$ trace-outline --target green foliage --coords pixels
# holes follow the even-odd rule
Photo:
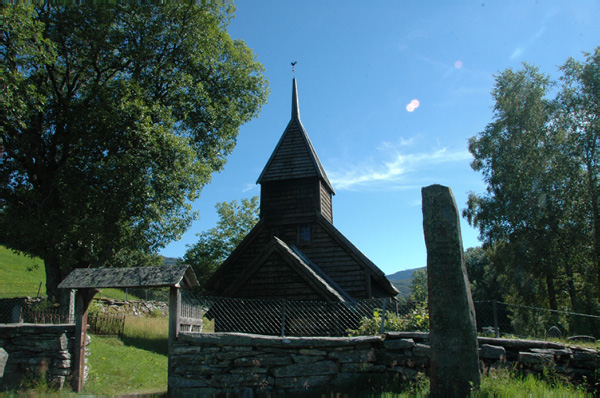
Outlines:
[[[45,264],[48,295],[58,297],[57,283],[74,267],[120,266],[159,264],[160,260],[154,253],[169,242],[181,236],[195,216],[190,205],[215,171],[221,170],[234,146],[239,127],[257,115],[269,92],[263,69],[244,42],[230,39],[226,28],[233,15],[233,6],[154,5],[129,3],[102,7],[82,4],[76,7],[19,5],[0,7],[0,23],[4,29],[0,41],[0,84],[3,88],[0,104],[0,136],[4,150],[0,179],[0,244],[43,258]]]
[[[415,308],[405,315],[399,316],[392,312],[386,310],[384,325],[384,331],[388,332],[393,331],[429,331],[429,317],[427,303],[416,303]],[[364,336],[380,334],[382,321],[382,315],[381,310],[374,310],[372,318],[364,317],[363,318],[358,329],[351,329],[347,330],[348,336]]]
[[[506,294],[506,290],[501,284],[496,270],[486,248],[482,247],[469,248],[465,251],[464,260],[467,271],[470,284],[472,297],[474,301],[491,301],[489,300],[503,301]]]
[[[199,241],[189,247],[183,258],[183,262],[192,266],[200,284],[200,288],[204,289],[206,282],[214,272],[240,243],[256,224],[259,218],[259,197],[255,196],[249,199],[245,198],[239,203],[235,200],[228,202],[217,203],[216,207],[219,218],[216,227],[198,234]]]
[[[409,301],[413,301],[421,303],[426,303],[428,298],[428,290],[427,273],[427,269],[425,268],[423,269],[418,269],[414,271],[413,276],[410,283],[411,293],[408,298]]]
[[[487,187],[484,195],[470,194],[467,209],[462,213],[472,225],[478,227],[485,246],[485,253],[470,258],[470,271],[477,275],[474,291],[478,296],[485,295],[513,303],[557,309],[568,308],[576,312],[598,313],[597,300],[600,295],[600,212],[599,197],[600,153],[597,146],[600,136],[600,126],[597,121],[600,111],[600,47],[582,62],[569,59],[561,69],[563,75],[559,81],[553,81],[535,67],[526,64],[519,70],[508,69],[498,74],[492,96],[495,101],[493,121],[480,133],[469,140],[469,149],[473,156],[472,169],[481,172]]]

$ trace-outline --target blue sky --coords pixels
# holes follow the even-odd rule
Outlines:
[[[261,194],[255,183],[290,119],[292,76],[291,61],[297,61],[296,72],[301,120],[336,191],[333,201],[334,225],[387,274],[426,265],[426,252],[422,227],[421,188],[433,184],[442,184],[452,188],[459,210],[466,206],[468,191],[482,193],[485,189],[481,176],[470,168],[471,157],[467,149],[467,140],[482,131],[492,118],[494,74],[507,68],[519,68],[523,62],[538,65],[542,71],[557,78],[557,67],[571,57],[582,59],[582,52],[590,52],[600,44],[600,1],[418,1],[414,0],[367,2],[360,1],[236,1],[236,16],[229,28],[231,37],[244,40],[265,67],[272,93],[258,118],[241,127],[237,145],[224,170],[215,175],[194,206],[201,215],[181,240],[168,245],[160,254],[172,257],[183,257],[187,245],[196,242],[196,234],[214,227],[217,220],[214,204]],[[478,233],[462,219],[463,244],[465,248],[479,246]]]

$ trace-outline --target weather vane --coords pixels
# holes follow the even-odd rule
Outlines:
[[[297,61],[295,61],[291,63],[292,68],[292,72],[293,72],[295,78],[295,71],[296,73],[295,67],[297,63]]]

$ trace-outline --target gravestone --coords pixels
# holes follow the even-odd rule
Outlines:
[[[562,333],[558,327],[554,326],[553,326],[551,327],[550,327],[547,333],[547,337],[551,338],[555,338],[559,339],[562,338]]]
[[[3,386],[4,374],[6,366],[8,359],[8,354],[4,349],[0,347],[0,391],[2,390]]]
[[[450,188],[439,185],[433,185],[422,189],[423,226],[427,251],[428,299],[429,305],[431,354],[430,363],[430,393],[432,397],[467,396],[473,388],[478,388],[480,380],[475,313],[464,261],[459,214]]]

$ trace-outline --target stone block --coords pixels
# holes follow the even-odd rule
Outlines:
[[[487,344],[482,344],[479,348],[479,358],[484,359],[488,359],[501,360],[506,359],[506,351],[504,347],[491,345]]]
[[[413,355],[417,357],[430,358],[431,354],[431,349],[429,345],[419,344],[417,344],[413,349],[412,351]]]
[[[395,351],[410,349],[414,347],[415,347],[415,343],[413,339],[400,339],[398,340],[386,340],[384,341],[384,345],[385,349]]]
[[[286,377],[277,377],[274,382],[275,386],[288,390],[307,390],[327,386],[333,378],[330,376],[321,376],[308,376]]]
[[[234,366],[280,366],[289,365],[293,362],[291,356],[287,356],[266,354],[257,353],[257,355],[253,357],[245,357],[234,360]]]
[[[292,354],[291,357],[293,362],[296,363],[304,363],[302,364],[318,362],[324,360],[325,358],[324,356],[306,355],[300,355]]]
[[[282,367],[276,368],[272,371],[275,377],[297,377],[302,376],[325,375],[337,373],[338,369],[336,364],[332,361],[321,361],[321,362],[306,364],[294,364]]]
[[[383,373],[388,368],[384,365],[378,365],[371,363],[344,363],[341,368],[341,372],[346,373],[357,373],[372,372],[376,372]]]
[[[368,350],[363,350],[341,351],[334,351],[328,354],[328,358],[335,359],[342,363],[358,363],[371,362],[376,361],[376,354],[374,349],[370,349]]]
[[[573,363],[575,367],[585,369],[594,369],[598,367],[599,360],[599,356],[595,351],[591,350],[582,349],[573,350]]]
[[[518,356],[518,360],[520,363],[532,365],[549,365],[553,363],[554,356],[550,354],[544,353],[520,352]]]
[[[301,348],[303,349],[299,349],[298,352],[300,355],[311,356],[323,356],[327,355],[327,351],[323,350],[313,349],[307,349]]]
[[[258,374],[262,375],[267,373],[269,369],[265,368],[255,367],[245,367],[243,368],[234,368],[230,370],[231,375],[232,374]]]
[[[253,374],[244,373],[240,374],[218,374],[214,375],[205,382],[213,387],[221,388],[258,387],[268,384],[267,379],[265,374]]]

